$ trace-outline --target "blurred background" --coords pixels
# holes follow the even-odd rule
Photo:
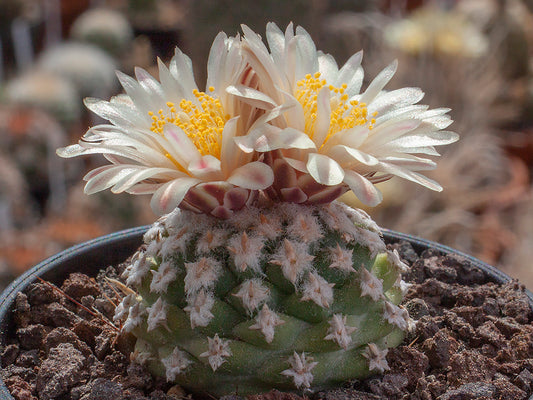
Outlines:
[[[364,49],[363,65],[367,82],[394,59],[399,59],[399,70],[387,89],[409,86],[421,87],[427,93],[422,103],[437,107],[450,107],[454,123],[450,129],[462,134],[460,142],[446,148],[431,176],[442,184],[444,191],[438,194],[403,181],[393,180],[379,185],[385,200],[379,207],[367,210],[381,226],[431,239],[471,254],[498,267],[533,289],[533,9],[533,0],[464,0],[460,1],[384,0],[106,0],[0,0],[0,287],[36,263],[69,246],[117,230],[153,222],[156,218],[149,208],[149,198],[106,193],[84,196],[82,176],[101,162],[100,158],[62,160],[55,155],[55,148],[76,142],[90,125],[102,122],[84,108],[82,100],[85,96],[107,98],[120,92],[115,69],[132,74],[134,65],[144,67],[156,76],[156,56],[168,62],[177,45],[193,59],[198,86],[203,87],[207,54],[213,38],[221,29],[229,35],[238,34],[242,22],[263,35],[267,21],[274,21],[283,29],[291,21],[307,28],[320,50],[333,54],[340,66],[355,52]],[[361,206],[351,195],[342,197],[350,205]]]

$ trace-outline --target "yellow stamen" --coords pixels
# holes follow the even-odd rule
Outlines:
[[[330,103],[331,109],[330,126],[324,143],[333,135],[339,131],[362,125],[366,125],[371,130],[376,121],[375,118],[367,120],[368,112],[367,105],[356,100],[349,101],[349,95],[344,91],[348,88],[346,83],[342,84],[340,88],[334,87],[321,78],[321,72],[317,72],[313,75],[307,74],[304,79],[298,81],[295,96],[303,108],[305,117],[305,130],[309,137],[313,138],[315,131],[315,127],[317,116],[317,97],[320,90],[327,85],[331,93]],[[371,117],[376,117],[378,113],[374,112]]]
[[[147,112],[152,119],[151,129],[154,133],[163,134],[163,129],[166,124],[173,124],[181,128],[187,135],[202,155],[210,155],[220,158],[222,134],[225,124],[231,116],[225,114],[220,100],[195,89],[193,93],[196,99],[196,101],[182,99],[178,105],[171,102],[166,103],[168,110],[158,110],[156,115],[153,111]],[[165,155],[176,164],[170,154]],[[214,87],[209,87],[208,90],[214,92]]]

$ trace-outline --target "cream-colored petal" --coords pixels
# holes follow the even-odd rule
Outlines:
[[[385,163],[380,163],[379,167],[379,171],[391,174],[419,184],[426,187],[430,189],[439,192],[443,190],[442,186],[435,181],[420,174],[416,172],[411,171],[405,168],[398,167]]]
[[[181,165],[185,167],[194,161],[198,161],[200,159],[201,155],[197,148],[182,129],[171,123],[164,124],[163,132],[164,136],[170,145],[167,150],[174,159]]]
[[[137,195],[142,195],[153,194],[161,185],[162,184],[144,183],[138,183],[133,187],[129,189],[126,190],[126,193]]]
[[[295,63],[296,61],[295,78],[298,80],[303,79],[306,74],[318,71],[318,58],[315,44],[310,36],[304,28],[300,26],[296,26],[296,35],[290,42],[295,42],[294,52],[295,50]]]
[[[446,131],[433,131],[428,133],[407,135],[399,138],[395,140],[390,143],[392,145],[396,145],[400,147],[410,148],[430,146],[445,145],[453,143],[459,140],[459,135],[454,132]]]
[[[350,57],[347,62],[343,65],[339,71],[337,81],[333,83],[335,86],[340,87],[343,83],[347,83],[346,93],[351,97],[359,93],[363,82],[364,75],[364,71],[361,65],[363,55],[363,51],[361,50]]]
[[[311,153],[308,158],[307,169],[311,176],[319,183],[325,185],[337,185],[343,182],[344,176],[344,171],[336,161],[327,156],[316,153]]]
[[[170,212],[179,205],[191,187],[201,182],[199,179],[191,178],[180,178],[169,182],[160,187],[152,196],[151,203],[152,210],[158,215],[162,215]]]
[[[326,142],[321,149],[322,153],[326,154],[333,146],[340,145],[344,145],[348,147],[355,148],[359,148],[367,139],[369,135],[369,131],[368,126],[362,125],[340,131],[332,135]]]
[[[419,88],[408,87],[387,92],[383,92],[376,97],[368,106],[368,113],[372,114],[375,112],[382,114],[394,109],[398,109],[407,106],[418,103],[424,96],[424,92]]]
[[[180,100],[188,96],[190,94],[185,93],[184,89],[180,83],[173,77],[168,68],[159,58],[158,61],[159,78],[161,82],[161,85],[165,93],[166,100],[174,103],[179,104]]]
[[[262,115],[258,116],[256,120],[251,124],[248,130],[249,134],[253,133],[265,125],[274,126],[268,123],[281,116],[288,111],[293,109],[296,104],[292,103],[285,103],[268,111],[265,111]],[[256,132],[253,137],[261,136]],[[278,127],[279,129],[283,129],[282,127]]]
[[[266,37],[271,54],[274,61],[277,65],[282,65],[283,61],[285,46],[285,36],[284,34],[275,23],[269,22],[266,27]]]
[[[114,185],[111,190],[114,193],[120,193],[128,190],[134,185],[147,179],[160,179],[166,181],[188,176],[184,173],[174,169],[162,168],[151,168],[142,166],[135,171],[125,176]]]
[[[206,87],[218,87],[218,83],[220,79],[221,70],[221,66],[224,65],[223,58],[226,51],[226,45],[227,35],[223,32],[219,32],[215,38],[211,47],[208,58],[207,67],[207,78]]]
[[[406,168],[412,171],[424,171],[431,170],[435,169],[437,165],[436,162],[430,159],[418,157],[411,154],[399,154],[397,153],[392,155],[388,155],[381,158],[381,162],[393,165],[399,167]]]
[[[398,64],[397,59],[389,65],[380,72],[369,85],[365,91],[360,98],[360,102],[369,104],[378,94],[384,87],[392,78],[396,71]]]
[[[80,141],[80,144],[71,145],[56,150],[56,153],[63,158],[69,158],[84,155],[96,154],[113,155],[131,160],[140,164],[145,165],[170,166],[173,164],[161,154],[148,146],[130,141],[113,141],[117,144],[111,144],[102,138],[92,143]]]
[[[316,149],[315,143],[311,140],[307,134],[292,128],[281,129],[277,127],[268,124],[264,124],[253,131],[247,136],[235,138],[236,143],[243,151],[248,152],[256,151],[259,152],[267,152],[280,149]]]
[[[320,148],[328,134],[329,129],[330,125],[331,116],[330,91],[327,87],[323,87],[319,92],[317,96],[317,105],[316,120],[314,128],[313,140],[317,148]]]
[[[331,148],[327,154],[332,158],[338,161],[342,165],[351,164],[355,161],[362,164],[370,166],[376,165],[380,162],[377,158],[367,153],[354,148],[342,145],[338,145]]]
[[[241,45],[241,50],[244,57],[258,76],[262,84],[262,90],[279,104],[280,103],[279,98],[275,98],[278,92],[275,86],[286,86],[286,83],[281,76],[277,67],[265,46],[258,35],[245,25],[241,25],[244,34],[244,38]]]
[[[301,160],[295,159],[288,157],[284,157],[285,161],[293,168],[298,171],[306,173],[307,171],[306,163]]]
[[[115,125],[127,127],[144,127],[149,128],[150,122],[148,114],[144,116],[138,112],[138,110],[132,105],[127,105],[123,103],[114,103],[89,97],[84,99],[84,104],[88,109],[102,118],[109,121]]]
[[[267,95],[259,91],[245,86],[240,84],[235,84],[237,85],[232,85],[226,88],[226,92],[237,97],[244,102],[254,107],[264,110],[270,110],[276,106],[276,102]]]
[[[150,100],[150,104],[156,108],[154,109],[159,109],[166,103],[165,98],[164,91],[160,83],[154,78],[144,69],[139,67],[135,67],[134,70],[137,81],[144,90],[146,94],[146,97]]]
[[[378,148],[383,145],[403,136],[415,129],[421,124],[421,121],[416,119],[406,119],[392,124],[388,123],[381,125],[376,125],[371,134],[365,142],[363,147],[365,151],[370,151]]]
[[[355,194],[355,196],[365,204],[373,207],[377,205],[381,202],[383,198],[382,194],[370,181],[354,171],[349,170],[345,170],[344,182],[349,186],[351,191]]]
[[[254,190],[262,190],[272,185],[274,178],[272,170],[269,166],[261,162],[256,161],[244,165],[234,170],[231,175],[226,181],[230,183],[243,188]]]
[[[242,151],[236,142],[238,130],[239,117],[235,117],[226,122],[222,133],[221,154],[220,152],[221,169],[224,179],[226,179],[237,168],[251,161],[253,154]]]
[[[85,176],[87,182],[83,191],[87,194],[93,194],[111,187],[121,180],[124,177],[137,170],[136,166],[121,165],[117,166],[111,165],[107,165],[95,169]]]
[[[133,78],[119,71],[116,72],[116,73],[119,80],[126,93],[131,99],[135,106],[139,110],[150,110],[152,107],[150,100],[145,91],[137,81]]]
[[[176,48],[174,57],[171,60],[169,67],[169,69],[174,78],[181,84],[185,93],[192,96],[193,90],[197,88],[193,72],[191,59],[187,56],[178,48]]]
[[[205,155],[198,159],[193,161],[188,165],[187,169],[190,174],[195,177],[201,179],[205,181],[209,180],[214,181],[222,180],[223,178],[221,167],[221,162],[215,157],[211,155]]]
[[[324,79],[328,82],[337,82],[339,71],[337,64],[333,56],[329,54],[325,54],[321,51],[317,51],[318,55],[319,71]]]

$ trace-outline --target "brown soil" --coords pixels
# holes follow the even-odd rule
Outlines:
[[[416,328],[401,347],[390,350],[387,359],[392,369],[381,376],[375,376],[363,381],[351,382],[336,390],[305,395],[312,399],[339,400],[387,399],[432,400],[506,399],[513,400],[528,399],[533,392],[533,330],[531,306],[522,286],[515,282],[501,285],[490,282],[484,273],[464,260],[447,256],[443,258],[431,250],[417,256],[408,243],[394,245],[412,268],[405,278],[411,285],[404,303],[413,318],[417,320]],[[16,399],[124,400],[129,399],[174,400],[188,396],[184,389],[153,377],[137,364],[130,362],[128,355],[134,342],[131,337],[118,335],[118,331],[110,322],[118,295],[104,279],[103,271],[95,280],[80,274],[73,274],[63,283],[62,290],[66,296],[45,283],[34,284],[27,292],[17,294],[15,315],[16,329],[11,341],[1,351],[2,378]],[[299,395],[274,391],[264,395],[250,396],[248,400],[299,400]],[[114,268],[107,268],[104,275],[117,277]],[[226,396],[226,400],[239,400],[239,396]]]

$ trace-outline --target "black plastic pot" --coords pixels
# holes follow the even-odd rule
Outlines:
[[[103,236],[70,248],[47,259],[31,269],[14,281],[3,293],[0,297],[0,348],[4,346],[8,337],[14,334],[12,316],[13,305],[18,292],[23,291],[39,277],[59,285],[71,272],[81,272],[95,277],[99,269],[122,262],[132,255],[142,242],[142,237],[149,226],[142,226]],[[504,283],[510,281],[512,278],[495,268],[473,257],[437,243],[405,234],[389,230],[383,230],[385,240],[389,243],[405,240],[411,244],[416,252],[420,253],[426,249],[434,249],[444,254],[452,254],[460,256],[485,272],[490,279],[496,283]],[[7,388],[0,377],[0,400],[14,400]],[[527,290],[528,295],[533,308],[533,294]],[[533,400],[533,396],[529,399]]]

